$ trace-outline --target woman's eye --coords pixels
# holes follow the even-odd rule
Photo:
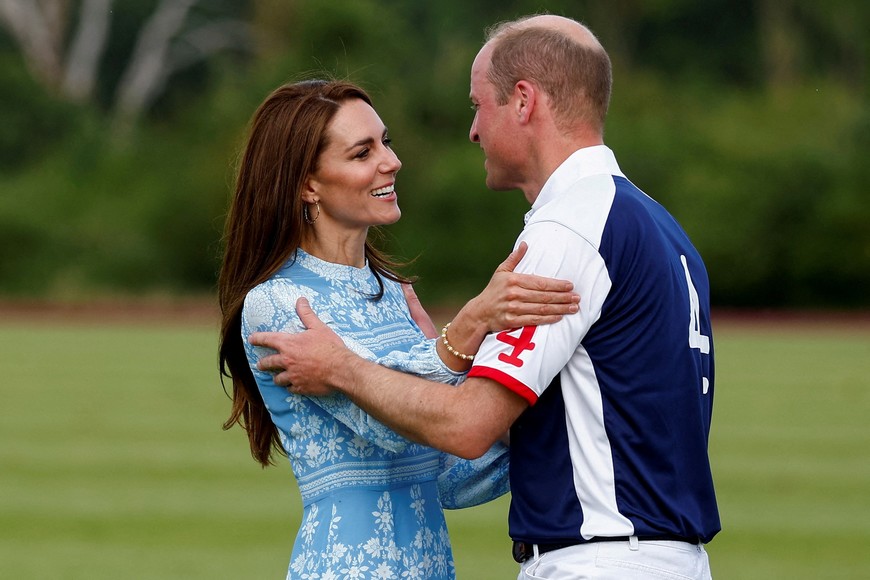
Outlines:
[[[382,142],[387,148],[392,148],[392,144],[393,142],[391,138],[387,137],[385,137]]]
[[[360,152],[356,154],[355,158],[361,159],[365,159],[368,155],[369,154],[369,150],[370,149],[366,148],[360,151]]]

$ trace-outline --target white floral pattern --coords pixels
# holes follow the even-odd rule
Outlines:
[[[269,351],[248,345],[247,338],[254,331],[300,332],[303,328],[294,307],[300,296],[307,297],[315,313],[343,339],[348,347],[361,356],[395,369],[455,385],[465,377],[448,369],[437,356],[434,340],[427,340],[411,318],[400,285],[383,278],[384,296],[378,302],[370,299],[378,290],[377,279],[367,267],[360,269],[324,262],[298,249],[295,261],[291,260],[269,280],[253,289],[246,298],[242,319],[242,333],[249,364],[291,464],[303,500],[304,512],[286,577],[310,580],[345,579],[453,579],[456,574],[442,507],[453,509],[470,506],[499,497],[508,491],[507,449],[499,444],[477,461],[463,460],[408,441],[374,419],[341,394],[318,399],[294,395],[273,383],[271,374],[256,369],[256,360]]]

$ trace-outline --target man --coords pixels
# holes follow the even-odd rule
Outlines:
[[[476,111],[469,136],[486,154],[487,186],[496,190],[521,189],[532,206],[518,242],[528,242],[529,250],[516,270],[571,280],[584,302],[580,312],[549,326],[525,327],[488,336],[480,346],[466,381],[458,388],[435,384],[374,365],[352,355],[300,300],[298,310],[309,331],[295,335],[258,335],[251,342],[279,351],[260,360],[260,367],[278,372],[276,380],[302,394],[321,395],[336,389],[404,436],[464,457],[478,457],[510,429],[512,501],[508,523],[516,560],[522,563],[520,578],[625,578],[658,578],[667,573],[694,578],[711,577],[704,545],[721,529],[707,451],[713,396],[713,350],[709,316],[709,283],[702,260],[674,218],[626,179],[603,140],[604,120],[610,97],[611,70],[608,56],[592,33],[574,20],[545,14],[504,24],[493,30],[472,64],[470,96]],[[441,336],[450,351],[466,357],[476,345],[450,344],[446,328]]]

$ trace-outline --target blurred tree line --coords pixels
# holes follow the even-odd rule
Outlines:
[[[223,217],[232,186],[234,167],[252,112],[273,88],[287,81],[325,74],[351,79],[369,89],[404,164],[396,185],[404,218],[384,231],[384,244],[422,278],[417,289],[428,303],[451,303],[477,292],[510,249],[528,206],[519,192],[486,191],[481,151],[466,140],[472,115],[468,99],[469,68],[488,24],[543,10],[587,22],[610,52],[614,65],[614,93],[605,137],[629,177],[680,219],[708,263],[716,305],[758,307],[868,307],[870,283],[870,110],[868,106],[870,4],[859,0],[476,0],[0,0],[0,295],[70,299],[119,294],[199,294],[214,290]]]

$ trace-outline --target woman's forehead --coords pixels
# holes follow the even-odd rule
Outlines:
[[[333,141],[352,144],[364,139],[379,138],[385,129],[385,125],[372,107],[364,101],[359,99],[353,99],[344,102],[336,113],[331,122],[328,129]]]

